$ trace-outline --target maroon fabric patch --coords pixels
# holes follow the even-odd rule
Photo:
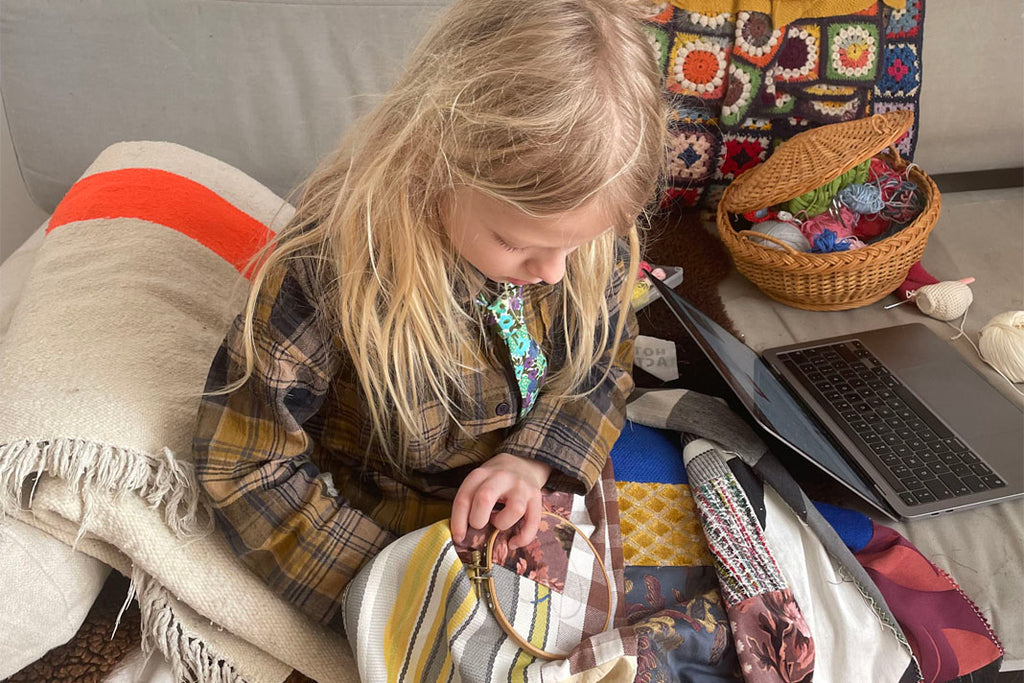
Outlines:
[[[949,575],[925,558],[908,540],[892,529],[873,523],[874,533],[870,542],[855,555],[875,582],[904,631],[921,668],[924,680],[929,683],[948,680],[977,670],[1004,656],[1002,645],[977,607],[962,591]]]

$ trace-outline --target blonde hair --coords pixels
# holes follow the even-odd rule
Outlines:
[[[438,404],[455,420],[456,406],[469,395],[460,372],[468,365],[479,366],[480,333],[480,318],[468,312],[456,293],[467,289],[470,271],[449,242],[443,224],[443,199],[456,187],[469,186],[536,216],[556,215],[596,199],[614,216],[615,229],[569,255],[560,294],[566,361],[549,377],[544,389],[567,397],[579,391],[610,341],[617,345],[623,331],[625,308],[612,329],[606,298],[616,258],[616,239],[625,237],[631,248],[622,305],[628,306],[638,258],[637,217],[654,197],[664,151],[665,116],[653,53],[639,20],[641,13],[625,0],[459,0],[439,18],[407,62],[404,73],[378,106],[344,137],[340,148],[305,183],[295,216],[263,257],[246,306],[247,378],[254,368],[253,318],[259,290],[270,273],[281,270],[291,258],[311,258],[316,267],[316,306],[355,371],[373,426],[374,436],[386,458],[401,469],[407,446],[422,435],[421,409]]]

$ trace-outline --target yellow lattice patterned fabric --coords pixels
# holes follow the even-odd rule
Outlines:
[[[620,516],[625,564],[643,566],[685,566],[712,565],[712,561],[697,514],[695,505],[688,485],[632,482],[617,482]]]

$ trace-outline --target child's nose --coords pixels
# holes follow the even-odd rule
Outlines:
[[[556,284],[562,279],[565,273],[565,262],[566,256],[564,252],[558,250],[546,256],[535,258],[527,264],[527,268],[531,276],[539,278],[544,282],[550,284]]]

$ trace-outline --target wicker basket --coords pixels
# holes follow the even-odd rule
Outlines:
[[[716,211],[718,231],[738,270],[771,298],[795,308],[829,311],[851,309],[874,303],[894,291],[903,282],[911,266],[920,259],[941,210],[941,196],[933,180],[914,165],[908,174],[923,196],[924,208],[914,221],[893,236],[854,250],[821,254],[800,252],[760,233],[751,241],[749,231],[735,231],[729,214],[741,214],[782,203],[817,188],[892,146],[913,122],[913,113],[902,110],[838,124],[828,125],[805,131],[780,146],[767,161],[740,176],[726,189]],[[884,156],[895,170],[902,172],[907,166],[894,147]],[[777,243],[783,250],[771,248],[757,241],[767,239]]]

